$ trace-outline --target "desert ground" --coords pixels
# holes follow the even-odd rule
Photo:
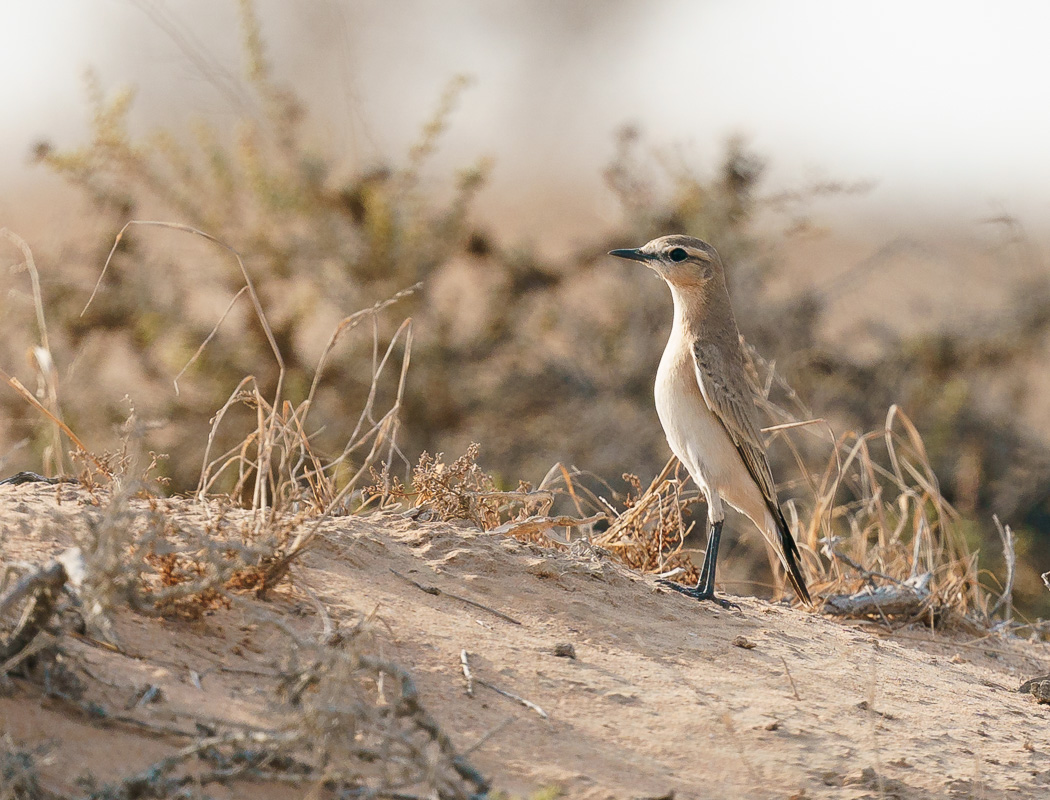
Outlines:
[[[422,703],[455,746],[502,796],[595,798],[1044,798],[1050,790],[1050,707],[1016,691],[1023,681],[1050,673],[1050,645],[969,629],[934,631],[917,625],[890,631],[874,623],[850,622],[750,597],[736,597],[740,611],[728,611],[674,594],[593,550],[559,551],[455,523],[422,521],[398,512],[327,519],[286,579],[263,601],[246,592],[197,616],[150,616],[115,606],[108,641],[87,631],[52,631],[58,654],[79,691],[57,689],[50,680],[14,671],[0,687],[0,797],[17,798],[158,796],[133,781],[201,737],[226,730],[279,730],[290,712],[273,698],[289,657],[289,636],[312,641],[367,627],[375,652],[409,670]],[[0,557],[4,564],[43,565],[71,545],[99,504],[99,494],[78,486],[0,486]],[[236,781],[194,789],[190,780],[182,796],[255,797],[331,797],[323,785]],[[207,510],[196,500],[164,500],[163,513],[184,526],[201,525]],[[151,501],[132,500],[132,511],[146,513]]]

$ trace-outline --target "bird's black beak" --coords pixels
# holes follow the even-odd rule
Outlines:
[[[645,253],[638,249],[619,249],[608,252],[609,255],[625,259],[646,263],[652,259],[650,255]]]

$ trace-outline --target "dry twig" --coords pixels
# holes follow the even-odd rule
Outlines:
[[[507,698],[515,701],[539,714],[544,719],[549,719],[548,715],[541,707],[526,699],[496,686],[481,679],[475,679],[475,682]]]
[[[801,698],[798,692],[797,688],[789,669],[785,658],[782,655],[781,658],[785,671],[787,677],[791,686],[794,696],[797,701],[801,701]]]
[[[1013,532],[1009,525],[1004,526],[1000,521],[997,515],[993,515],[993,520],[1002,541],[1004,558],[1007,568],[1006,583],[1001,595],[990,613],[992,617],[1000,608],[1004,608],[1004,622],[1009,623],[1013,615],[1012,594],[1015,576],[1016,564],[1016,552]]]
[[[468,655],[466,649],[461,649],[460,658],[462,669],[466,682],[466,694],[472,698],[474,694],[473,685],[473,678],[468,661]]]
[[[532,516],[518,521],[510,522],[488,531],[492,533],[522,538],[546,532],[555,527],[578,527],[592,524],[600,520],[607,519],[607,515],[599,512],[589,517],[581,519],[563,515],[554,517],[542,516]]]
[[[931,576],[929,572],[912,579],[889,586],[875,588],[868,586],[861,591],[852,595],[832,595],[825,598],[824,611],[832,615],[859,618],[878,616],[888,623],[890,618],[917,618],[923,615],[931,603],[931,596],[928,588]]]
[[[444,595],[492,614],[506,621],[516,625],[522,625],[520,621],[502,612],[473,600],[448,592],[437,587],[420,583],[402,574],[391,568],[390,570],[393,574],[424,592],[435,596]]]

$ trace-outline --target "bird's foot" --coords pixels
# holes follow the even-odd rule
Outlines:
[[[715,595],[713,589],[701,590],[699,586],[694,587],[690,587],[668,580],[661,579],[656,582],[677,592],[700,601],[711,601],[726,609],[733,610],[740,610],[740,606],[737,604]]]

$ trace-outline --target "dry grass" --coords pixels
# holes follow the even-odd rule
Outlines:
[[[889,407],[883,428],[861,434],[851,432],[835,437],[828,422],[816,418],[772,366],[751,351],[753,385],[760,405],[770,422],[770,447],[781,441],[794,457],[797,476],[788,482],[788,513],[816,592],[822,596],[849,595],[882,583],[921,582],[927,595],[917,614],[932,623],[951,613],[987,624],[990,610],[988,590],[979,583],[976,553],[971,552],[958,526],[959,515],[943,495],[922,437],[908,416],[897,406]],[[828,455],[821,471],[811,470],[803,454],[806,448],[793,437],[804,436],[821,443]],[[774,387],[779,386],[785,401],[782,406],[771,399]]]
[[[216,526],[223,525],[223,513],[215,514],[207,501],[221,486],[227,499],[252,510],[251,524],[241,537],[259,551],[249,559],[233,560],[240,567],[203,557],[189,563],[173,552],[153,552],[156,537],[147,537],[131,547],[133,561],[146,552],[153,567],[161,573],[161,583],[190,600],[178,601],[188,609],[202,609],[221,601],[213,593],[222,585],[256,589],[262,595],[285,575],[291,562],[308,545],[319,524],[293,538],[298,522],[352,511],[364,501],[362,481],[382,463],[388,468],[398,457],[407,465],[396,443],[412,346],[412,322],[405,319],[382,347],[378,324],[385,310],[412,294],[415,286],[340,320],[323,348],[304,399],[294,405],[284,397],[287,366],[248,269],[237,251],[214,236],[187,226],[170,222],[130,221],[119,231],[83,312],[88,311],[125,233],[135,226],[167,228],[203,239],[224,249],[234,258],[243,281],[230,304],[247,295],[278,371],[272,394],[265,398],[256,375],[245,375],[213,416],[204,449],[196,495]],[[328,458],[315,450],[308,420],[320,382],[334,350],[358,329],[370,331],[370,384],[349,439],[339,454]],[[116,489],[110,511],[120,517],[122,498],[138,493],[149,497],[157,487],[149,478],[163,458],[150,451],[147,465],[137,474],[143,459],[131,453],[143,431],[135,422],[134,409],[123,427],[121,448],[117,453],[95,456],[61,418],[57,401],[42,402],[10,376],[2,373],[26,402],[51,424],[60,454],[68,444],[73,461],[82,465],[78,480],[87,487],[111,485]],[[177,394],[179,378],[206,353],[228,313],[229,307],[176,377],[173,386]],[[119,555],[112,554],[92,572],[104,576],[103,585],[118,586],[121,567]],[[390,407],[380,407],[383,383],[394,385]],[[236,442],[222,454],[214,452],[218,440]],[[42,306],[39,311],[41,332],[46,331]],[[249,410],[249,415],[230,413],[237,408]],[[102,521],[101,532],[108,531],[112,523]],[[33,255],[24,247],[29,265]],[[95,543],[107,540],[100,532]]]
[[[627,565],[642,572],[675,578],[685,583],[695,584],[699,577],[699,572],[689,556],[682,548],[695,523],[690,520],[692,508],[701,502],[700,493],[683,491],[682,469],[676,458],[672,459],[643,492],[637,476],[625,474],[624,479],[631,488],[623,499],[622,510],[614,510],[614,518],[608,529],[593,538],[594,544],[607,549]]]
[[[812,553],[818,546],[825,560],[809,559],[819,570],[819,591],[825,594],[854,592],[878,580],[903,582],[928,576],[929,613],[936,616],[947,610],[986,621],[989,613],[989,595],[979,582],[976,553],[971,553],[957,526],[959,515],[943,497],[921,437],[908,417],[895,406],[888,411],[885,429],[861,435],[847,434],[836,443],[836,475],[825,471],[811,505],[800,519],[801,539]],[[841,491],[851,496],[844,502],[838,498]],[[881,459],[872,451],[877,447],[885,453]]]
[[[237,585],[246,571],[256,570],[271,556],[272,542],[256,540],[243,520],[235,522],[220,513],[202,525],[182,523],[163,500],[150,500],[148,512],[134,506],[131,499],[141,491],[133,484],[97,491],[95,507],[84,508],[73,537],[83,559],[84,578],[78,590],[83,602],[86,621],[107,636],[110,611],[127,606],[142,614],[195,618],[212,609],[229,605],[228,587]]]
[[[323,349],[305,399],[294,406],[283,397],[288,373],[286,363],[251,277],[240,254],[228,244],[205,232],[178,223],[135,220],[127,223],[118,234],[83,312],[89,309],[124,234],[135,225],[167,228],[198,236],[228,251],[234,258],[244,282],[230,302],[229,307],[173,381],[177,395],[179,378],[202,356],[239,297],[247,294],[276,366],[276,380],[272,396],[265,399],[255,375],[244,376],[219,410],[213,415],[197,491],[202,499],[212,494],[230,472],[237,475],[229,494],[237,498],[250,498],[250,508],[264,519],[294,508],[315,513],[330,513],[357,488],[359,480],[383,457],[388,464],[397,452],[396,437],[411,351],[412,329],[410,320],[405,320],[393,335],[379,358],[378,316],[386,309],[414,292],[415,286],[341,320]],[[343,337],[367,321],[372,325],[372,366],[370,387],[355,427],[340,456],[327,461],[314,451],[306,423],[319,383],[332,352]],[[229,410],[238,404],[249,409],[257,424],[224,454],[214,456],[213,449]],[[395,398],[391,407],[381,414],[376,409],[378,386],[393,361],[399,344],[403,346]],[[360,450],[365,452],[350,478],[341,484],[336,476]]]
[[[40,408],[50,420],[49,436],[41,454],[43,467],[47,474],[63,474],[65,470],[65,449],[62,439],[63,433],[69,434],[68,428],[64,429],[58,394],[58,372],[49,339],[39,273],[30,247],[21,237],[5,228],[0,228],[0,235],[16,246],[22,255],[24,269],[29,273],[39,342],[31,348],[29,360],[37,380],[37,397],[30,393],[17,379],[0,369],[0,375],[14,389]]]
[[[367,493],[383,507],[407,504],[418,512],[417,517],[446,520],[465,520],[484,530],[491,530],[504,524],[548,511],[553,500],[552,494],[544,491],[533,492],[529,484],[522,480],[515,491],[500,490],[494,477],[483,470],[477,462],[481,445],[472,443],[464,454],[449,464],[445,463],[443,454],[432,455],[423,452],[413,470],[410,489],[391,476],[388,467],[373,476],[377,480]]]

